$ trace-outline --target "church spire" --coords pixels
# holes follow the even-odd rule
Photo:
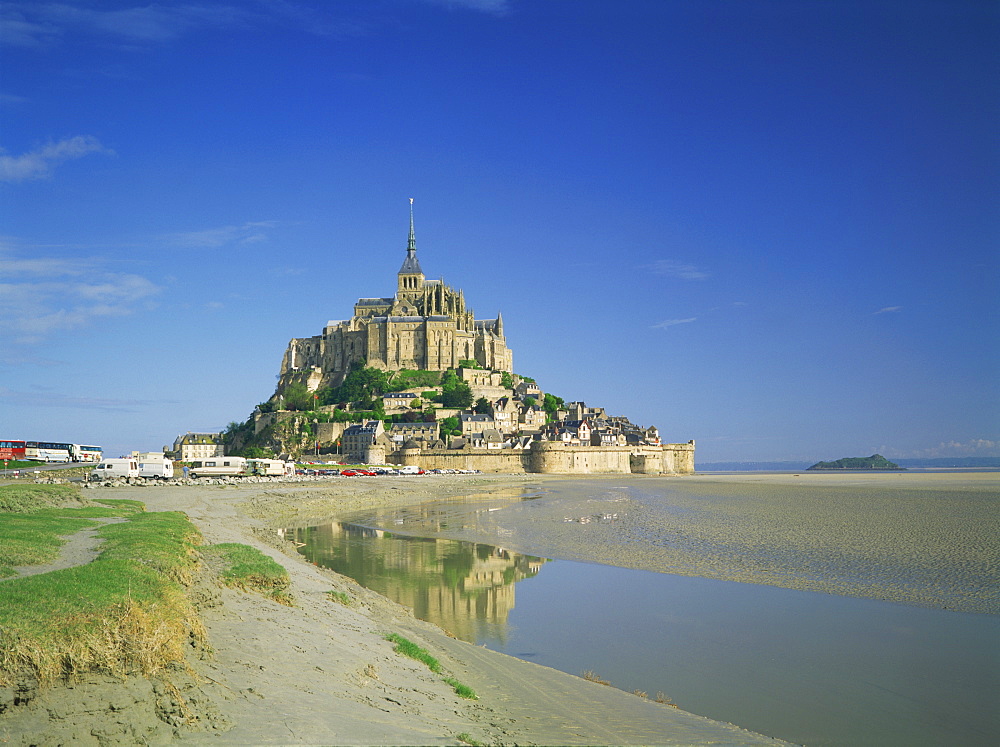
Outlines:
[[[401,276],[406,275],[411,276],[420,275],[419,279],[408,280],[405,285],[401,277],[400,284],[400,289],[412,289],[423,285],[423,273],[416,256],[416,247],[413,214],[413,198],[410,198],[410,220],[409,233],[407,247],[407,255],[398,274]]]
[[[416,251],[413,210],[413,197],[409,198],[410,206],[410,224],[407,249],[408,254]]]

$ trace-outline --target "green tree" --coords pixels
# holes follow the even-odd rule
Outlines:
[[[459,418],[454,416],[450,416],[441,420],[439,424],[440,434],[442,438],[457,435],[461,435],[461,426]]]
[[[286,387],[283,394],[285,409],[296,411],[305,411],[313,408],[313,395],[307,388],[305,384],[294,382]]]
[[[542,406],[547,415],[547,421],[551,421],[556,419],[556,411],[560,409],[564,404],[563,398],[547,393],[545,393]]]
[[[493,407],[490,401],[483,397],[480,397],[476,402],[473,409],[477,414],[487,414],[492,416],[494,413]]]
[[[510,372],[504,371],[501,374],[501,386],[510,389],[514,389],[514,383]]]
[[[464,382],[458,381],[453,388],[446,390],[442,393],[442,403],[444,407],[465,409],[471,406],[473,400],[471,388]]]

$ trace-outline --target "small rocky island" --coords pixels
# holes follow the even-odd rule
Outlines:
[[[829,462],[822,461],[810,466],[807,470],[878,470],[882,471],[901,470],[906,470],[878,454],[867,457],[848,457]]]

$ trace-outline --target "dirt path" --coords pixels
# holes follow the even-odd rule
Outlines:
[[[83,529],[70,535],[64,535],[65,542],[60,548],[58,558],[51,563],[39,565],[19,566],[14,567],[15,575],[0,580],[4,581],[22,577],[40,574],[72,567],[88,563],[97,557],[102,540],[97,536],[100,526]],[[92,519],[103,524],[118,523],[125,519],[111,518],[109,519]]]

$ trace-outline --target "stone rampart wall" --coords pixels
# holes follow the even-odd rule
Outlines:
[[[650,474],[673,473],[688,474],[694,472],[694,443],[653,446],[598,447],[539,441],[533,442],[530,449],[477,450],[469,449],[452,450],[404,449],[386,455],[387,461],[392,464],[417,466],[426,469],[476,469],[483,472],[500,473],[589,474]]]

